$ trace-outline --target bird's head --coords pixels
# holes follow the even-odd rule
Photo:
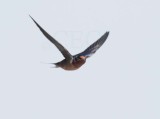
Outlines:
[[[82,60],[86,60],[86,57],[84,56],[79,56],[79,59]]]
[[[85,62],[86,61],[86,57],[84,56],[79,56],[75,57],[75,60],[73,61],[78,62]]]

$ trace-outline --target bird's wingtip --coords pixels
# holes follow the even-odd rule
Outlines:
[[[31,18],[33,17],[29,14],[27,15]]]
[[[110,31],[106,31],[104,35],[107,36],[109,35]]]
[[[35,21],[31,15],[29,13],[29,17],[34,21]]]

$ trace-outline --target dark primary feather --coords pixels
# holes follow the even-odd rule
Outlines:
[[[70,54],[66,48],[65,48],[57,41],[44,30],[30,15],[31,18],[40,30],[48,40],[49,40],[56,46],[66,59],[67,61],[68,59],[68,61],[72,59],[72,55]]]
[[[89,57],[95,53],[103,44],[106,40],[109,34],[109,32],[107,32],[95,42],[87,48],[87,49],[80,53],[74,56],[75,57],[80,56],[84,56],[88,58]]]

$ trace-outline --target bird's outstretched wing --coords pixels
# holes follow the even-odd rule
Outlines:
[[[30,15],[31,18],[40,30],[48,40],[49,40],[56,46],[66,59],[68,61],[70,61],[72,59],[72,55],[70,54],[66,48],[65,48],[57,41],[43,29]]]
[[[109,32],[107,32],[95,42],[87,48],[87,49],[80,53],[76,55],[74,55],[74,57],[81,56],[85,56],[87,58],[94,54],[103,44],[106,40],[109,34]]]

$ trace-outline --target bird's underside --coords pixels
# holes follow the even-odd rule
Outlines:
[[[30,15],[31,18],[43,34],[47,39],[55,45],[62,54],[63,55],[65,59],[59,62],[55,63],[53,63],[56,67],[60,67],[65,70],[75,70],[81,67],[86,61],[86,59],[93,55],[103,44],[106,40],[109,34],[109,32],[107,32],[101,37],[86,49],[82,52],[78,54],[74,55],[71,55],[68,50],[57,41],[42,28]]]
[[[65,63],[67,62],[65,58],[64,60],[60,61],[61,62],[54,63],[56,67],[56,68],[60,67],[65,70],[75,70],[80,68],[86,61],[87,60],[82,60],[78,62],[72,61],[69,63]]]

